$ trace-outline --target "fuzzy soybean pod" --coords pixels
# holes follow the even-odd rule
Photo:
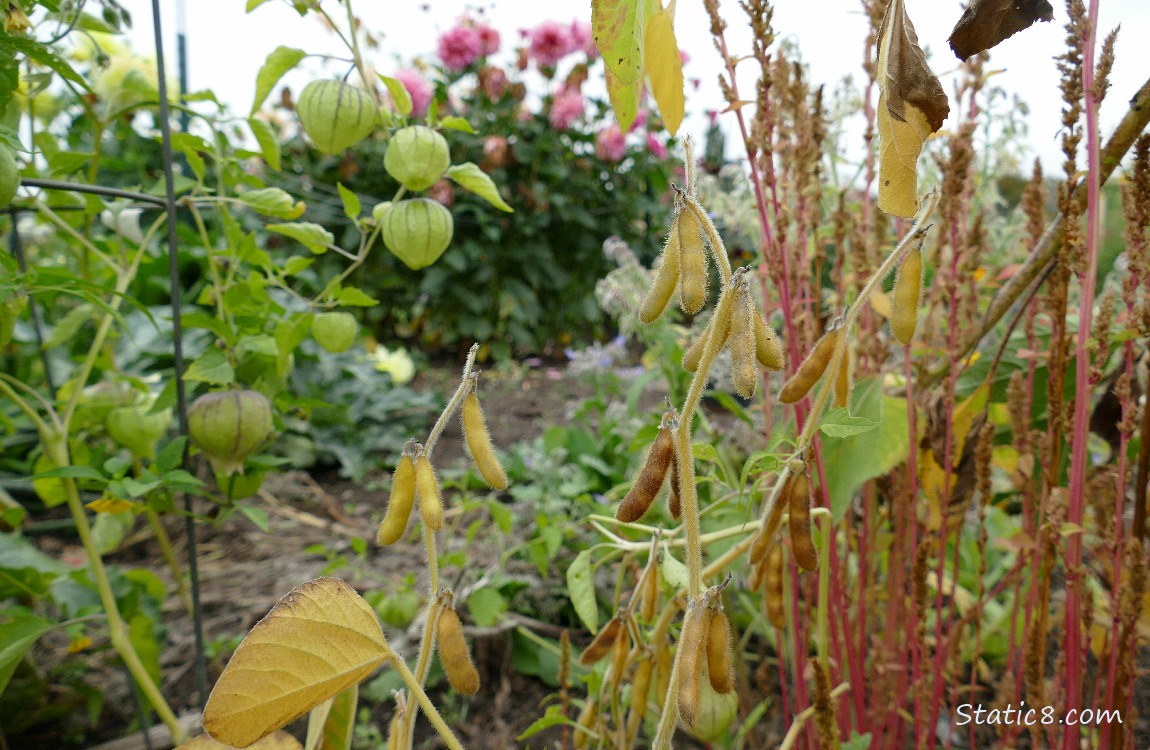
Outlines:
[[[621,503],[616,514],[618,520],[628,523],[637,521],[646,513],[664,481],[669,467],[674,450],[671,429],[667,427],[661,427],[657,437],[633,486]]]
[[[624,628],[625,622],[619,615],[611,619],[599,632],[583,652],[580,658],[580,663],[585,666],[590,666],[606,656],[611,650]]]
[[[783,629],[785,625],[785,613],[784,590],[785,578],[783,548],[777,545],[768,552],[764,562],[764,603],[768,620],[775,629]]]
[[[680,491],[680,471],[676,452],[672,449],[671,468],[671,478],[668,495],[668,511],[674,520],[680,520],[682,509]]]
[[[849,349],[844,351],[836,376],[834,392],[834,404],[835,408],[847,408],[849,405],[850,394],[852,387],[852,381],[850,369],[850,360]]]
[[[465,398],[462,409],[461,420],[466,444],[485,482],[495,490],[505,490],[508,485],[508,478],[494,450],[491,439],[477,395],[473,389]]]
[[[387,510],[378,530],[377,539],[380,544],[386,546],[397,542],[404,534],[414,502],[416,490],[416,474],[415,467],[410,457],[405,453],[401,458],[394,474]]]
[[[708,275],[706,251],[699,223],[687,208],[679,212],[675,222],[679,237],[679,244],[681,259],[679,286],[680,304],[684,312],[690,315],[698,313],[706,303]]]
[[[589,747],[592,739],[593,728],[596,722],[598,711],[598,704],[592,696],[588,696],[584,707],[577,720],[573,745],[576,750],[583,750]]]
[[[793,477],[789,492],[789,526],[793,555],[799,566],[808,571],[815,571],[817,567],[817,556],[811,533],[811,498],[809,472],[805,470]]]
[[[640,616],[644,622],[654,622],[658,614],[659,592],[659,579],[660,575],[657,561],[652,560],[641,581]]]
[[[836,329],[824,334],[814,347],[811,352],[788,381],[784,385],[778,395],[779,401],[789,404],[796,403],[806,395],[826,370],[842,330]]]
[[[685,728],[693,725],[699,702],[702,665],[700,660],[706,653],[712,611],[707,602],[709,597],[705,594],[695,602],[686,615],[677,648],[680,650],[678,680],[678,708],[680,721]]]
[[[629,632],[625,626],[616,641],[612,649],[611,683],[616,691],[618,690],[626,671],[627,663],[631,645],[631,638]]]
[[[755,315],[755,331],[756,357],[761,365],[771,370],[781,370],[785,365],[785,359],[781,340],[772,328],[766,323],[761,315],[756,310]]]
[[[783,512],[789,505],[789,494],[790,488],[793,484],[793,475],[787,478],[787,483],[782,487],[771,511],[752,543],[749,553],[750,562],[755,565],[762,560],[770,548],[775,535],[780,526]]]
[[[662,252],[661,263],[656,272],[654,280],[643,301],[639,310],[639,318],[644,323],[652,323],[661,316],[679,282],[681,262],[681,253],[676,221],[669,233]]]
[[[673,669],[673,661],[672,650],[665,639],[657,645],[655,652],[655,698],[657,707],[660,711],[664,710],[670,683],[670,676]]]
[[[460,620],[454,608],[449,606],[443,608],[437,622],[437,636],[440,658],[452,688],[463,695],[473,695],[479,691],[479,677],[465,641]]]
[[[717,321],[713,317],[708,325],[700,335],[689,345],[682,358],[682,365],[685,370],[692,373],[697,370],[708,338],[712,329],[720,325],[718,334],[720,338],[716,351],[721,351],[726,344],[731,330],[731,320]]]
[[[428,458],[424,455],[420,455],[415,462],[415,468],[416,488],[418,493],[420,514],[426,526],[433,531],[437,531],[442,528],[443,516],[443,508],[438,481]]]
[[[649,652],[644,648],[639,658],[631,684],[631,698],[630,709],[627,724],[627,737],[634,737],[642,724],[648,705],[648,698],[652,674],[654,670],[654,660]]]
[[[745,279],[739,286],[732,312],[729,337],[733,382],[736,393],[744,399],[751,399],[756,391],[757,375],[756,357],[757,343],[755,333],[755,321],[758,316]]]
[[[921,249],[916,247],[908,253],[901,266],[894,285],[890,325],[892,333],[903,345],[909,345],[915,333],[922,283],[923,271]]]
[[[707,653],[708,673],[711,686],[717,693],[724,694],[730,692],[734,686],[734,679],[731,649],[731,638],[729,621],[721,604],[714,610],[710,619],[709,632],[707,639]]]

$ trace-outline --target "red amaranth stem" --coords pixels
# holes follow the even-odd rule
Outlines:
[[[1079,318],[1075,349],[1076,376],[1067,522],[1081,527],[1084,501],[1091,384],[1089,376],[1090,351],[1088,346],[1092,331],[1092,310],[1095,299],[1095,279],[1098,265],[1100,190],[1100,149],[1098,125],[1098,104],[1094,89],[1095,49],[1099,1],[1090,0],[1088,19],[1082,45],[1082,68],[1087,145],[1087,189],[1085,253],[1085,271],[1080,277]],[[1067,593],[1064,655],[1066,662],[1066,708],[1081,709],[1082,638],[1081,634],[1082,558],[1082,533],[1072,533],[1067,538],[1066,559]],[[1080,730],[1076,723],[1067,726],[1062,743],[1064,750],[1071,750],[1079,746]]]

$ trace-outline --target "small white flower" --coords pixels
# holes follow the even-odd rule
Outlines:
[[[374,366],[377,371],[388,373],[397,385],[404,385],[412,380],[415,371],[414,362],[404,349],[397,349],[392,351],[382,346],[377,346],[371,355],[374,362]]]

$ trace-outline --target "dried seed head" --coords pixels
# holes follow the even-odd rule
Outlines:
[[[811,488],[808,470],[805,469],[792,477],[787,488],[789,503],[789,526],[793,555],[799,566],[808,571],[817,570],[817,555],[811,533],[810,511],[811,507]]]
[[[706,303],[708,275],[706,252],[699,223],[687,208],[678,213],[671,231],[678,231],[681,260],[679,286],[680,304],[685,313],[691,315],[698,313]]]
[[[473,389],[464,399],[461,418],[466,445],[486,483],[495,490],[507,489],[508,478],[494,450],[483,412],[476,393]]]
[[[580,658],[580,663],[587,666],[595,663],[607,655],[624,629],[624,620],[619,615],[611,619],[599,632],[584,651]]]
[[[756,390],[757,378],[756,356],[757,344],[755,332],[755,322],[758,317],[749,290],[748,284],[744,279],[739,285],[731,316],[729,342],[732,364],[733,385],[738,395],[746,399],[752,398]]]
[[[393,482],[387,509],[378,531],[377,540],[382,545],[391,545],[400,539],[405,531],[414,501],[416,489],[416,474],[414,464],[406,452],[401,458],[393,477]]]
[[[734,687],[734,677],[731,650],[731,639],[729,622],[724,610],[720,603],[711,616],[707,641],[707,653],[708,673],[711,686],[716,692],[723,694],[730,692]]]
[[[777,545],[770,549],[764,562],[764,600],[768,621],[777,629],[783,629],[785,625],[785,610],[784,589],[785,581],[783,548]]]
[[[568,628],[563,628],[560,635],[560,662],[557,677],[557,681],[561,688],[565,688],[569,678],[569,674],[571,657],[570,636]]]
[[[652,323],[661,316],[679,282],[681,263],[681,254],[676,220],[672,225],[661,255],[661,263],[656,271],[654,280],[643,301],[639,310],[639,318],[644,323]]]
[[[437,478],[428,458],[423,454],[416,459],[415,466],[416,488],[418,493],[420,514],[425,525],[434,532],[442,528],[443,514],[442,500]]]
[[[815,679],[814,696],[815,722],[818,734],[820,748],[834,748],[838,743],[837,724],[835,719],[832,701],[829,677],[821,662],[816,657],[810,660]]]
[[[674,452],[671,428],[665,426],[660,428],[658,435],[633,486],[621,503],[616,514],[617,519],[626,523],[636,522],[646,513],[664,481]]]
[[[761,365],[772,370],[781,370],[785,365],[785,359],[781,340],[770,326],[764,321],[763,317],[756,312],[755,317],[755,327],[756,357]]]
[[[703,667],[701,660],[706,651],[711,616],[713,612],[707,604],[705,595],[692,603],[686,615],[677,647],[680,651],[679,657],[678,688],[678,707],[680,723],[688,728],[693,724],[699,701],[701,671]]]
[[[841,329],[836,329],[826,332],[792,376],[784,385],[778,396],[781,402],[790,404],[795,403],[803,398],[820,378],[828,365],[841,333]]]
[[[452,689],[465,695],[474,695],[479,690],[479,677],[469,652],[462,630],[462,625],[453,606],[445,606],[442,610],[437,623],[437,636],[440,658]]]
[[[901,266],[893,288],[892,313],[890,323],[892,333],[903,345],[909,345],[915,331],[920,301],[923,273],[923,268],[920,248],[915,248],[908,253]]]
[[[836,375],[834,395],[835,395],[834,408],[848,408],[852,384],[849,346],[844,352]]]

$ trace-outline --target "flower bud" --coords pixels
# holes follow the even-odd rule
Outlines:
[[[450,165],[450,157],[448,143],[442,135],[428,127],[415,125],[401,129],[392,136],[384,156],[384,166],[387,172],[410,191],[417,192],[429,188],[439,180]]]
[[[191,438],[209,459],[217,471],[230,475],[240,471],[244,461],[262,445],[273,430],[272,405],[264,395],[256,391],[244,390],[208,393],[196,399],[188,409],[188,430]]]

